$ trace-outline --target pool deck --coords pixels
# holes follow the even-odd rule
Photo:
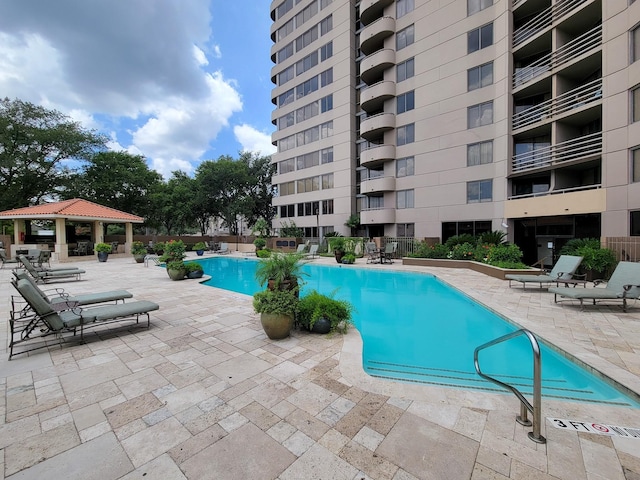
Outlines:
[[[171,281],[163,269],[135,263],[130,256],[116,255],[103,264],[90,257],[73,264],[86,270],[83,280],[51,283],[75,294],[125,288],[137,299],[153,300],[162,307],[151,315],[151,328],[99,327],[86,336],[87,343],[49,347],[8,361],[6,351],[0,359],[0,383],[3,393],[0,409],[0,478],[15,479],[217,479],[395,479],[577,479],[640,480],[640,440],[555,429],[546,417],[640,428],[640,409],[544,400],[542,407],[544,444],[537,444],[526,438],[530,428],[514,422],[520,405],[514,396],[386,381],[367,376],[361,368],[361,338],[355,329],[345,336],[322,336],[295,331],[289,339],[271,342],[264,334],[248,296],[200,285],[196,280]],[[634,390],[640,393],[640,303],[632,304],[627,314],[618,306],[587,306],[583,313],[575,304],[554,304],[553,295],[537,288],[509,287],[507,282],[467,270],[386,265],[367,265],[359,258],[356,267],[429,272]],[[10,296],[16,293],[10,283],[11,269],[0,269],[0,339],[6,344]],[[336,265],[334,259],[318,258],[312,261]]]

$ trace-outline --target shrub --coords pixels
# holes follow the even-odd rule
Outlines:
[[[134,241],[132,244],[131,251],[132,255],[145,255],[147,254],[147,250],[143,242],[139,241]]]
[[[186,247],[182,240],[174,241],[176,240],[172,240],[164,244],[164,251],[163,255],[158,259],[162,262],[166,262],[181,261],[186,257]]]
[[[112,248],[111,244],[103,243],[97,243],[94,247],[94,251],[100,253],[111,253],[112,249]]]
[[[414,253],[409,255],[410,257],[423,258],[427,258],[444,259],[448,257],[449,249],[445,245],[441,244],[430,245],[424,241],[420,241]]]
[[[513,244],[492,245],[489,249],[486,259],[486,263],[495,266],[503,268],[527,268],[522,262],[522,252],[518,246]]]
[[[345,264],[352,264],[354,263],[356,259],[355,254],[351,253],[346,253],[342,258],[342,263]]]
[[[253,243],[256,248],[256,250],[261,250],[265,248],[267,243],[265,239],[261,237],[259,237],[255,239]]]
[[[450,257],[449,258],[457,260],[473,260],[475,256],[475,248],[474,244],[466,242],[467,243],[458,244],[454,245],[450,253]]]
[[[267,249],[260,249],[262,250],[257,250],[256,254],[258,258],[269,258],[271,255],[271,250]]]
[[[578,250],[584,247],[588,247],[594,249],[601,249],[600,240],[593,238],[575,238],[567,241],[563,247],[560,250],[559,255],[578,255]]]
[[[345,250],[346,240],[345,238],[340,236],[341,237],[334,237],[330,239],[329,243],[331,247],[332,251],[340,251],[344,252]]]
[[[257,313],[276,314],[289,315],[294,316],[298,309],[298,303],[297,290],[270,290],[268,289],[254,294],[253,299],[253,305],[254,309]]]
[[[157,254],[161,254],[164,252],[165,244],[164,242],[158,242],[153,245],[154,251]]]
[[[445,243],[445,244],[449,251],[453,250],[454,246],[463,244],[467,243],[475,245],[476,243],[476,239],[473,235],[469,234],[462,234],[460,235],[456,235],[449,238]]]
[[[479,244],[489,244],[498,245],[506,243],[506,232],[498,230],[497,231],[485,232],[480,235],[478,241]]]
[[[329,296],[321,294],[315,290],[313,290],[301,298],[298,304],[298,314],[297,319],[302,325],[308,328],[312,328],[315,322],[321,318],[325,318],[331,322],[331,332],[338,331],[345,334],[351,321],[353,307],[347,300],[337,300],[333,298],[333,294]]]
[[[183,264],[185,268],[187,272],[187,273],[192,272],[202,272],[203,268],[201,264],[197,262],[187,262]]]
[[[292,253],[276,253],[267,258],[259,261],[255,271],[255,278],[262,287],[270,281],[268,280],[273,280],[274,288],[278,289],[283,282],[291,282],[300,285],[303,276],[309,275],[301,269],[305,263],[303,254]]]
[[[203,242],[197,242],[192,248],[193,251],[199,251],[206,250],[206,244]]]

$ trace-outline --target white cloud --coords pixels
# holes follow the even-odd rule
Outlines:
[[[244,124],[235,126],[233,130],[237,140],[242,146],[242,151],[248,151],[261,154],[262,155],[270,155],[276,152],[276,147],[271,142],[271,135],[260,131],[251,126],[246,124]]]

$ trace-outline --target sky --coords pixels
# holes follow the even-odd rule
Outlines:
[[[181,170],[192,175],[200,162],[226,155],[237,158],[243,150],[269,155],[275,151],[270,139],[274,128],[271,122],[271,77],[270,0],[2,0],[0,19],[0,98],[18,99],[60,111],[87,129],[93,129],[110,137],[108,148],[143,155],[150,166],[168,178],[173,170]]]

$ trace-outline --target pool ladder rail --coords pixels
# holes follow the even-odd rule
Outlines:
[[[527,426],[533,425],[533,431],[528,433],[528,437],[533,441],[540,444],[546,444],[546,439],[541,434],[541,353],[539,344],[533,333],[525,329],[521,329],[495,339],[476,348],[474,352],[474,363],[476,371],[481,377],[498,385],[510,391],[519,399],[521,404],[520,413],[515,420],[522,425]],[[531,345],[534,358],[533,367],[533,406],[518,389],[508,384],[494,378],[482,372],[479,363],[478,355],[481,350],[512,339],[522,335],[527,337]],[[533,418],[532,421],[528,419],[527,411],[531,412]]]

